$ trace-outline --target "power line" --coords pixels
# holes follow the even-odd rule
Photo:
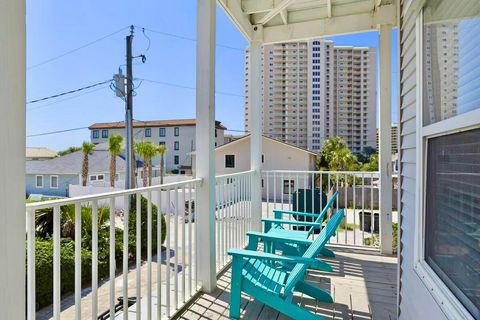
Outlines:
[[[87,86],[80,88],[68,91],[38,99],[27,101],[27,104],[29,104],[47,100],[51,99],[70,94],[88,89],[104,84],[108,83],[112,81],[113,80],[110,79],[100,82]]]
[[[142,80],[146,82],[158,84],[168,86],[186,89],[192,90],[196,90],[196,87],[189,86],[177,84],[161,81],[148,79],[140,78],[136,78],[133,80]],[[224,95],[239,97],[244,98],[244,95],[228,92],[218,91],[214,92],[217,94]]]
[[[77,51],[85,48],[101,41],[105,39],[121,32],[128,28],[129,26],[128,27],[124,27],[120,29],[94,40],[83,45],[73,49],[65,52],[56,56],[43,61],[36,64],[32,65],[27,68],[29,70],[35,68],[53,61],[73,53]]]
[[[155,30],[138,26],[136,26],[136,27],[158,34],[175,38],[190,41],[195,42],[198,41],[194,38],[189,37],[175,34],[162,31]],[[241,48],[231,46],[222,44],[216,44],[217,47],[219,47],[232,50],[239,51],[243,53],[245,52],[245,50]]]
[[[29,135],[27,135],[27,138],[34,137],[49,135],[61,133],[67,132],[80,130],[87,129],[88,129],[88,126],[86,127],[73,128],[56,131],[47,132],[35,134]]]

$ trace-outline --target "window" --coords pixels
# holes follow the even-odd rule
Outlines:
[[[179,127],[175,127],[174,130],[174,136],[179,136]]]
[[[43,188],[43,175],[37,175],[36,178],[36,188]]]
[[[103,181],[104,180],[104,176],[105,175],[101,174],[97,176],[97,180],[99,181]]]
[[[225,155],[225,168],[235,168],[235,155]]]
[[[151,128],[145,128],[145,137],[151,137]]]
[[[93,130],[92,133],[92,138],[94,139],[98,139],[99,137],[99,130]]]
[[[159,145],[165,145],[165,141],[159,141]]]
[[[159,135],[160,137],[164,137],[166,136],[166,132],[165,128],[159,128]]]
[[[283,183],[283,194],[290,194],[294,192],[294,180],[284,180]]]
[[[450,7],[451,2],[444,0],[428,0],[417,21],[423,29],[423,42],[419,49],[421,60],[422,83],[417,89],[423,98],[417,109],[417,128],[418,132],[417,149],[417,189],[423,196],[417,197],[418,227],[415,233],[416,253],[415,251],[416,270],[427,285],[449,318],[480,318],[480,279],[478,275],[480,263],[480,166],[480,98],[479,73],[471,71],[477,69],[480,64],[480,33],[471,31],[480,29],[480,2],[473,0],[462,0],[462,5],[458,7]],[[469,17],[465,17],[461,8],[470,7]],[[477,16],[470,15],[471,12],[476,12]]]
[[[264,163],[265,161],[265,157],[263,153],[261,157],[261,162]]]
[[[174,150],[179,150],[179,143],[180,142],[176,141],[174,143]]]
[[[91,175],[89,179],[91,180],[89,181],[96,181],[97,180],[97,176],[95,175]]]
[[[179,157],[180,156],[176,155],[174,157],[174,164],[177,165],[179,164]]]
[[[50,176],[50,188],[55,189],[59,188],[58,187],[58,176],[54,175]]]
[[[108,130],[102,130],[102,138],[108,138],[109,134]]]

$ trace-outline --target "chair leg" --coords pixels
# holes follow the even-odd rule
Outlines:
[[[234,258],[232,264],[232,274],[231,272],[232,277],[230,297],[230,317],[236,319],[240,317],[241,292],[241,282],[243,262],[243,258]]]
[[[333,299],[329,293],[323,289],[314,286],[302,280],[296,284],[295,289],[308,295],[317,300],[330,303],[333,303]]]
[[[322,256],[334,258],[335,257],[335,253],[331,250],[327,248],[323,247],[320,253]]]

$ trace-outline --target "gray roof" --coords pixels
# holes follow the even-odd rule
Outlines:
[[[26,161],[26,174],[74,174],[78,175],[81,174],[82,166],[84,155],[82,151],[76,151],[78,152],[71,153],[64,156],[52,159],[39,161],[39,160]],[[100,146],[93,151],[89,156],[89,173],[105,173],[109,172],[110,160],[110,156],[109,152]],[[116,164],[117,168],[117,172],[125,171],[125,160],[122,158],[117,156]]]

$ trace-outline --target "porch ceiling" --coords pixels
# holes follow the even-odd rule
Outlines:
[[[396,25],[396,9],[395,0],[218,0],[219,4],[241,32],[249,40],[257,40],[268,43],[300,40],[319,37],[377,30],[378,26],[384,24]]]

